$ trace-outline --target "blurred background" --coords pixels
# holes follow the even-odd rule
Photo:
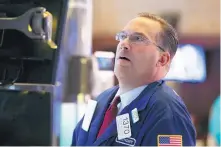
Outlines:
[[[17,143],[15,140],[14,145],[59,145],[63,146],[70,145],[73,131],[77,123],[83,116],[88,99],[93,99],[103,91],[117,84],[118,83],[113,73],[114,60],[117,43],[115,39],[115,34],[121,30],[127,22],[141,12],[148,12],[157,14],[163,17],[176,28],[179,34],[180,42],[178,50],[168,74],[165,79],[168,85],[172,87],[183,99],[190,113],[197,132],[197,145],[200,146],[220,145],[220,33],[220,0],[209,0],[126,0],[46,0],[2,0],[0,7],[0,42],[0,95],[2,98],[0,102],[0,116],[1,122],[5,122],[0,130],[5,130],[17,135]],[[3,21],[10,17],[18,17],[35,7],[43,7],[53,15],[52,25],[42,14],[41,19],[31,20],[32,23],[20,25],[21,21],[11,26],[23,26],[16,29],[10,27],[11,22]],[[44,26],[40,31],[46,34],[46,38],[36,39],[39,30],[33,30],[39,27],[33,26],[34,22],[38,22]],[[30,28],[27,31],[23,28]],[[27,32],[33,33],[31,36]],[[56,44],[52,45],[51,41]]]

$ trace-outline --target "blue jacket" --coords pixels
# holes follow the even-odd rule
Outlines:
[[[156,146],[165,144],[168,144],[168,140],[170,140],[173,135],[179,135],[181,141],[183,146],[195,146],[196,142],[196,136],[195,129],[193,125],[189,114],[185,105],[181,99],[171,88],[166,85],[164,81],[159,81],[148,85],[141,93],[138,97],[127,106],[123,109],[119,115],[131,112],[134,108],[137,108],[139,116],[139,121],[135,123],[131,121],[131,130],[132,136],[129,138],[118,140],[117,135],[116,121],[114,120],[106,130],[103,135],[98,138],[97,137],[98,132],[102,123],[104,115],[108,107],[115,95],[119,87],[117,86],[107,90],[98,96],[97,101],[97,106],[95,111],[88,131],[83,130],[81,126],[84,118],[78,123],[74,131],[73,135],[72,146],[122,146],[126,145],[145,146]]]
[[[220,140],[220,136],[221,138],[220,133],[220,96],[218,96],[215,100],[211,108],[209,123],[209,135],[211,135],[215,141],[218,147],[219,146],[221,145]]]

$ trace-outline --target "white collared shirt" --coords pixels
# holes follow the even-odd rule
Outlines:
[[[116,98],[116,96],[120,96],[121,102],[117,105],[118,107],[118,111],[119,109],[118,113],[119,113],[128,105],[135,99],[139,96],[139,94],[148,86],[146,85],[142,86],[141,86],[131,90],[127,92],[120,95],[119,94],[119,89],[117,92],[115,96]]]

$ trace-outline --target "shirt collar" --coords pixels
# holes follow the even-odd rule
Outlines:
[[[120,95],[119,94],[119,90],[117,91],[116,96],[120,96],[121,100],[121,108],[123,108],[130,104],[133,100],[137,98],[142,91],[147,87],[147,85],[143,85],[143,86],[138,87],[131,90],[127,92]]]

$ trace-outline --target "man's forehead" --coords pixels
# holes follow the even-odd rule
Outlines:
[[[132,32],[139,32],[151,37],[151,38],[156,36],[155,35],[161,31],[161,26],[159,22],[146,18],[142,17],[137,17],[133,19],[127,23],[123,30],[123,31]]]

